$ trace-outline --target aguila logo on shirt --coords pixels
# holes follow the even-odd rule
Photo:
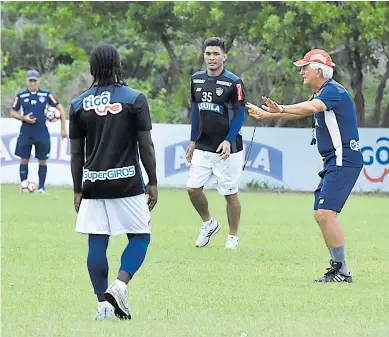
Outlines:
[[[105,91],[99,95],[95,96],[94,95],[90,95],[83,99],[83,109],[87,111],[91,110],[95,111],[97,115],[101,116],[105,116],[108,112],[112,114],[119,114],[122,110],[122,103],[110,103],[111,95],[109,91]]]

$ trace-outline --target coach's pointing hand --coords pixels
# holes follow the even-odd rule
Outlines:
[[[146,193],[148,196],[148,206],[150,211],[153,209],[157,202],[158,196],[158,190],[157,185],[153,185],[147,184],[146,189]]]
[[[268,97],[262,96],[262,98],[263,102],[267,105],[262,105],[262,109],[268,112],[273,113],[279,113],[283,112],[283,108],[277,103]]]
[[[216,152],[220,152],[221,150],[220,158],[223,160],[225,160],[229,158],[231,150],[231,146],[230,142],[226,141],[223,141],[219,146],[216,151]]]

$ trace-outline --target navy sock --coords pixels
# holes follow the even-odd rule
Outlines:
[[[21,164],[20,165],[20,177],[21,181],[23,181],[27,179],[28,175],[28,163],[27,165]]]
[[[39,181],[39,187],[37,188],[44,188],[47,172],[47,165],[39,165],[38,171]]]
[[[90,277],[94,290],[95,294],[103,294],[108,287],[108,262],[106,254],[107,249],[109,240],[109,235],[90,234],[88,242],[89,246],[89,249],[87,261],[87,265]]]
[[[134,275],[141,266],[145,258],[149,243],[150,243],[150,234],[127,234],[129,242],[122,255],[121,259],[121,263],[120,270],[123,270],[127,272],[133,277]]]

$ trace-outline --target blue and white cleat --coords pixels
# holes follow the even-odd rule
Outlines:
[[[114,282],[106,291],[104,294],[107,301],[113,306],[115,315],[118,318],[122,320],[131,320],[131,315],[130,310],[128,304],[127,294],[127,290],[122,288]]]

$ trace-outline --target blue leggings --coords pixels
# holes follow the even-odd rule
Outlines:
[[[108,273],[109,267],[106,253],[109,240],[109,235],[90,234],[88,242],[89,244],[89,248],[87,260],[87,264],[89,273],[95,294],[103,294],[108,287]],[[137,271],[141,266],[145,258],[148,246],[150,242],[150,234],[127,234],[128,240],[129,241],[127,247],[125,248],[121,257],[121,264],[120,269],[128,272],[132,278]]]

